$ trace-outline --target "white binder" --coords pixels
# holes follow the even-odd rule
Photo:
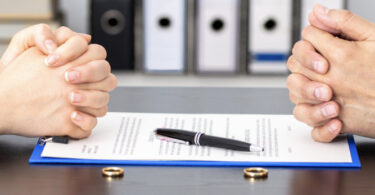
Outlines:
[[[197,33],[196,40],[196,71],[199,73],[233,73],[237,71],[239,59],[239,32],[240,0],[197,0],[197,7],[196,28]]]
[[[302,0],[301,5],[301,31],[307,26],[309,25],[308,16],[311,11],[312,13],[313,8],[315,4],[320,4],[326,6],[327,8],[334,9],[344,9],[345,7],[345,0]]]
[[[144,22],[144,68],[146,72],[183,72],[185,68],[186,44],[186,4],[185,0],[144,0],[143,4]]]
[[[291,49],[292,39],[292,0],[250,0],[249,7],[249,44],[249,64],[248,69],[250,73],[287,73],[287,69],[286,62]]]

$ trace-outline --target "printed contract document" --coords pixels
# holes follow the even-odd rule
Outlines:
[[[337,139],[331,143],[319,143],[312,140],[310,133],[312,128],[298,121],[291,115],[256,115],[234,114],[170,114],[148,113],[108,113],[104,118],[100,118],[96,127],[89,138],[78,140],[70,140],[68,144],[46,143],[41,156],[48,157],[79,159],[117,160],[184,161],[219,161],[242,162],[312,162],[335,163],[352,163],[348,140],[346,136]],[[264,152],[242,152],[216,148],[181,144],[158,140],[153,132],[157,128],[169,128],[199,131],[209,135],[219,136],[249,142],[258,146],[264,147]]]

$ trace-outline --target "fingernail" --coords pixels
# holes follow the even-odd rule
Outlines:
[[[328,129],[331,133],[335,133],[339,128],[339,124],[336,122],[331,123],[328,127]]]
[[[57,46],[55,42],[51,40],[45,40],[44,45],[45,43],[45,46],[50,54],[54,52],[56,50]]]
[[[65,79],[68,83],[69,82],[73,81],[78,80],[79,76],[79,72],[75,71],[69,71],[65,72]]]
[[[328,98],[328,92],[325,87],[319,87],[315,89],[314,92],[314,96],[319,99],[322,100],[324,100]]]
[[[70,97],[71,101],[71,103],[80,103],[82,101],[83,97],[82,95],[78,93],[72,92]]]
[[[56,64],[57,61],[59,57],[57,56],[59,55],[53,54],[49,56],[45,59],[45,63],[48,67],[49,66]]]
[[[77,112],[75,111],[74,113],[73,111],[72,118],[77,121],[81,121],[83,119],[82,115],[81,115]]]
[[[336,114],[336,111],[335,106],[331,105],[326,105],[328,106],[323,107],[321,110],[322,115],[326,117],[328,117],[332,116]]]
[[[323,73],[325,72],[325,67],[323,62],[321,61],[314,61],[313,63],[313,67],[316,72]]]
[[[317,13],[318,14],[322,16],[328,15],[327,14],[329,11],[330,10],[326,7],[322,5],[318,4],[316,7]]]

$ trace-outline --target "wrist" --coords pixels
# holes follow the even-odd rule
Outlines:
[[[2,91],[3,87],[1,84],[2,81],[0,79],[0,105],[2,105],[0,109],[0,134],[9,134],[9,132],[10,126],[8,125],[9,121],[8,110],[8,105],[6,101],[6,96],[3,90]],[[0,77],[1,79],[1,75],[0,73]]]

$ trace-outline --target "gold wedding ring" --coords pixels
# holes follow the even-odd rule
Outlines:
[[[124,170],[122,168],[116,167],[106,167],[102,169],[102,172],[103,176],[112,177],[122,177],[124,174]]]
[[[245,177],[254,178],[264,178],[268,176],[268,170],[264,168],[258,167],[251,167],[253,168],[248,168],[244,169],[244,175]]]

